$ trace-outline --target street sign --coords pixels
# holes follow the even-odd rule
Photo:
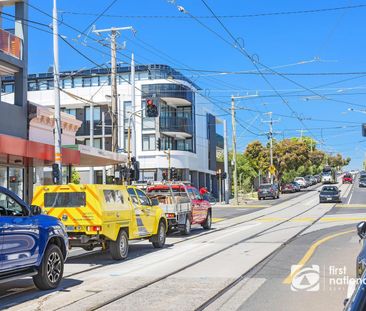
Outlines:
[[[276,169],[274,165],[272,165],[268,168],[270,169],[268,169],[272,176],[273,175],[274,175],[276,171]]]

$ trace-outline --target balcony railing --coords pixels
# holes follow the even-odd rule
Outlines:
[[[161,131],[170,132],[184,132],[192,135],[193,133],[193,123],[191,119],[182,117],[161,117],[160,120],[160,127]]]
[[[0,51],[1,51],[9,55],[18,59],[22,59],[22,52],[21,54],[22,46],[22,40],[18,37],[4,30],[0,29]]]

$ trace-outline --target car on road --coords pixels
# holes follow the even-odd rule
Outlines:
[[[279,198],[280,194],[279,188],[277,184],[261,184],[258,189],[258,200],[267,199],[265,198],[270,198],[274,199]]]
[[[161,208],[164,210],[166,218],[167,218],[169,231],[177,229],[181,232],[179,233],[186,235],[190,233],[191,229],[191,225],[198,224],[207,230],[211,228],[212,218],[212,213],[211,204],[206,200],[204,198],[195,187],[181,183],[167,183],[163,184],[156,184],[147,188],[147,193],[151,199],[157,199]]]
[[[319,199],[320,203],[339,203],[341,202],[340,193],[342,191],[337,188],[339,187],[327,185],[325,187],[324,185],[320,191],[319,189]]]
[[[294,183],[295,182],[299,184],[301,188],[307,188],[308,186],[306,181],[304,177],[297,177],[294,179]]]
[[[159,201],[149,199],[145,192],[133,186],[90,184],[69,184],[65,185],[38,186],[32,202],[40,206],[48,215],[52,215],[60,219],[63,223],[69,236],[70,247],[80,247],[88,251],[92,250],[96,247],[101,247],[105,250],[109,250],[111,257],[115,260],[122,260],[128,257],[129,240],[140,239],[148,239],[155,248],[161,248],[165,245],[167,226],[167,222],[164,211],[159,206]]]
[[[366,187],[366,174],[365,176],[361,176],[359,180],[359,187]]]
[[[315,185],[317,183],[317,179],[313,176],[311,175],[307,175],[309,176],[305,176],[305,180],[307,180],[309,182],[310,186]]]
[[[291,183],[285,183],[287,184],[283,184],[281,188],[281,192],[284,193],[292,193],[296,192],[296,190],[295,186]]]
[[[68,254],[68,239],[67,234],[63,225],[57,218],[45,215],[43,215],[40,207],[33,205],[30,206],[18,197],[17,195],[5,188],[0,187],[0,238],[1,242],[0,259],[0,283],[6,282],[14,279],[32,276],[34,284],[41,290],[47,290],[57,288],[63,278],[64,264]]]
[[[296,192],[297,192],[301,191],[301,187],[300,187],[299,183],[292,181],[294,182],[289,183],[292,184]]]
[[[314,179],[315,177],[318,184],[319,183],[321,182],[321,175],[317,174],[319,175],[314,175]]]
[[[353,182],[353,178],[352,174],[348,173],[346,173],[342,178],[342,182],[343,184],[348,183],[352,184]]]

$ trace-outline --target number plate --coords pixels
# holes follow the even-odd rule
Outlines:
[[[332,198],[327,198],[328,201],[332,200]]]
[[[66,226],[66,231],[74,231],[75,229],[75,227],[73,226]]]

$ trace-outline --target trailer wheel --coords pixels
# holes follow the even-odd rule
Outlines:
[[[180,233],[183,235],[189,235],[191,231],[191,224],[190,217],[187,213],[185,223],[183,228],[180,229]]]
[[[126,258],[127,258],[128,254],[129,247],[128,242],[128,238],[127,234],[124,230],[120,230],[116,241],[110,241],[110,248],[109,246],[111,257],[115,260],[122,260]]]

